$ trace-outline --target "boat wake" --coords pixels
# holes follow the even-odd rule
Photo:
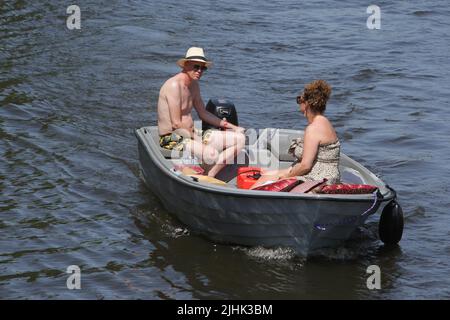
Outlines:
[[[235,248],[244,251],[247,256],[258,259],[268,261],[284,261],[293,259],[297,255],[295,251],[291,248],[285,248],[281,247],[275,248],[266,248],[260,246],[256,247],[249,248],[239,247]]]

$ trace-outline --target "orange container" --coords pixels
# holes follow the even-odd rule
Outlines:
[[[241,189],[250,189],[256,182],[260,177],[261,168],[257,167],[241,167],[238,169],[237,182],[237,187]]]

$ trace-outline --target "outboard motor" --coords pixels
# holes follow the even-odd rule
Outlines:
[[[231,101],[224,99],[210,99],[206,106],[206,110],[210,112],[216,116],[221,119],[225,118],[228,122],[238,126],[238,119],[236,109],[234,105]],[[202,124],[202,130],[204,131],[208,129],[218,129],[218,128],[203,121]]]

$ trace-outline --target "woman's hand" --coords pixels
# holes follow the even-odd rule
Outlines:
[[[288,169],[280,170],[278,177],[278,179],[280,179],[289,178],[290,176],[290,172],[291,168],[286,168]]]
[[[277,175],[279,172],[279,170],[272,170],[264,168],[261,168],[261,175]]]
[[[272,176],[279,180],[280,179],[286,178],[290,177],[289,173],[290,173],[291,168],[285,168],[287,169],[273,170],[261,169],[261,174],[265,176]]]

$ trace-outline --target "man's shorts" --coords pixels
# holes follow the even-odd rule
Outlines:
[[[173,132],[168,134],[161,136],[159,142],[161,147],[165,149],[171,150],[182,151],[186,149],[186,145],[194,139],[184,137],[176,133]],[[213,130],[209,129],[204,132],[195,128],[194,133],[205,145],[209,143],[211,139],[211,135]]]

